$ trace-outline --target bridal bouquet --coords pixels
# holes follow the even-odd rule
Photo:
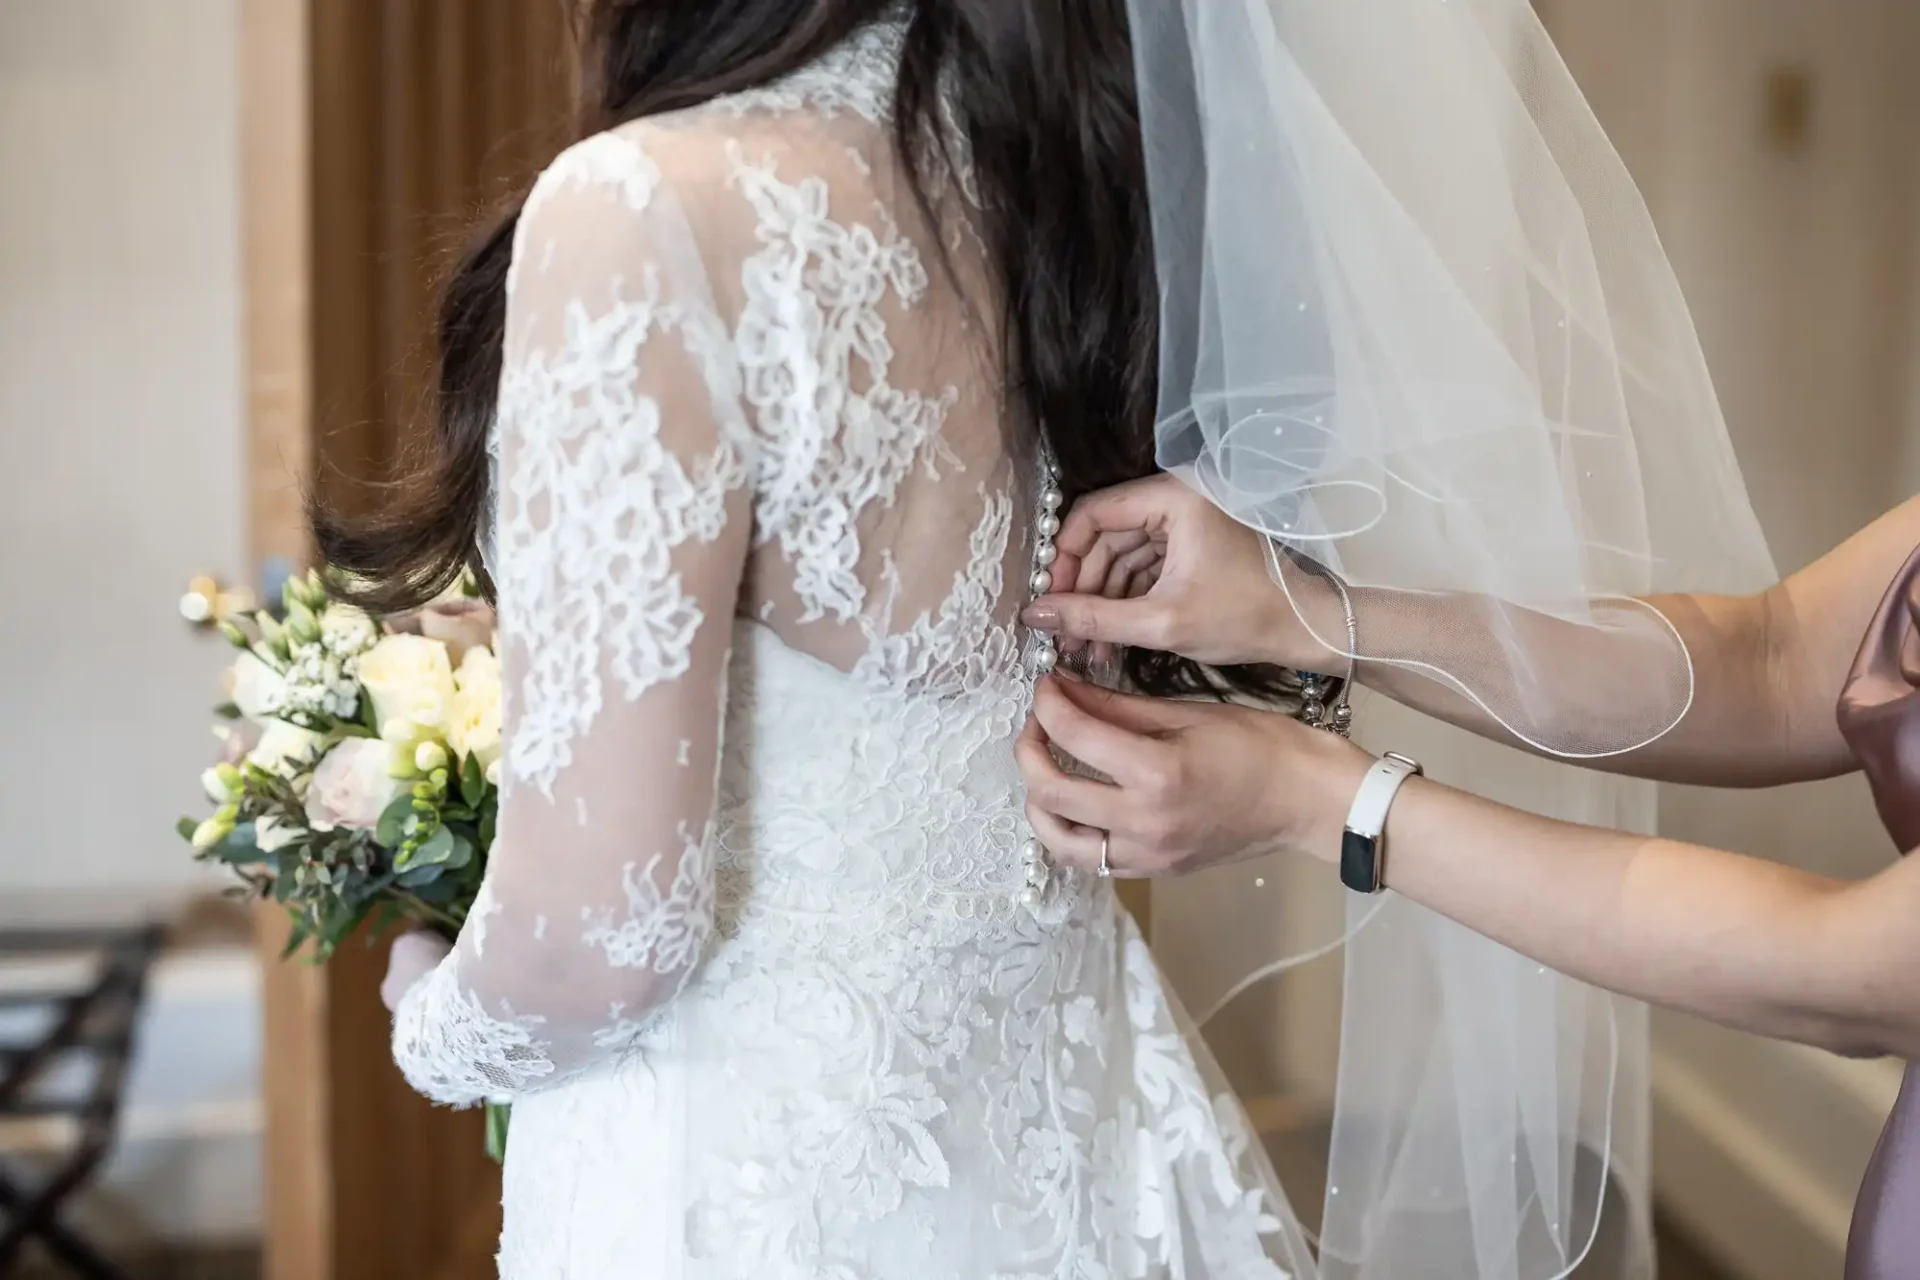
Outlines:
[[[404,921],[454,938],[474,903],[495,831],[501,746],[501,686],[491,610],[472,595],[471,584],[423,611],[381,622],[332,598],[320,573],[288,581],[278,610],[261,610],[221,627],[240,655],[227,675],[229,701],[218,709],[222,757],[201,779],[215,812],[203,820],[183,819],[178,827],[200,860],[226,865],[239,877],[242,896],[279,903],[293,919],[289,956],[305,948],[320,962],[365,924],[377,931]],[[488,1149],[497,1159],[504,1148],[505,1106],[488,1107]]]

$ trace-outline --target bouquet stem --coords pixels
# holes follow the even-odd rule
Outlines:
[[[510,1103],[490,1101],[485,1104],[485,1149],[488,1156],[496,1163],[504,1163],[511,1110]]]

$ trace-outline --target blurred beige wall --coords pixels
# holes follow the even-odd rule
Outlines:
[[[121,914],[208,882],[171,829],[176,817],[206,809],[194,778],[217,748],[207,731],[225,644],[187,630],[175,605],[191,575],[243,573],[237,0],[0,0],[0,726],[0,924]],[[105,1241],[244,1239],[255,1231],[260,1209],[258,975],[249,949],[229,947],[167,956],[153,975],[118,1153],[80,1216]],[[41,1130],[15,1125],[0,1135],[12,1157],[39,1150]],[[33,975],[0,965],[0,989]]]
[[[0,917],[48,894],[168,891],[196,878],[172,824],[202,805],[193,777],[217,749],[207,731],[225,646],[187,630],[175,607],[192,574],[242,572],[240,255],[238,202],[236,0],[0,0],[0,377],[0,724]]]

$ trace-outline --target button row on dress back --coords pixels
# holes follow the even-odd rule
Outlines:
[[[1064,494],[1060,487],[1060,473],[1050,451],[1043,448],[1041,466],[1041,489],[1035,518],[1033,564],[1028,586],[1034,599],[1049,593],[1053,584],[1051,568],[1057,557],[1056,539],[1061,527],[1060,511],[1064,505]],[[1022,848],[1025,882],[1020,895],[1022,904],[1044,922],[1063,913],[1060,909],[1065,887],[1043,844],[1031,835]],[[1030,665],[1035,679],[1053,671],[1059,663],[1059,651],[1052,635],[1036,630],[1031,633]]]

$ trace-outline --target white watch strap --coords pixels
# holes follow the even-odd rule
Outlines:
[[[1423,771],[1418,763],[1403,756],[1388,754],[1375,763],[1365,777],[1352,803],[1345,828],[1356,835],[1376,839],[1382,834],[1392,802],[1406,779]]]

